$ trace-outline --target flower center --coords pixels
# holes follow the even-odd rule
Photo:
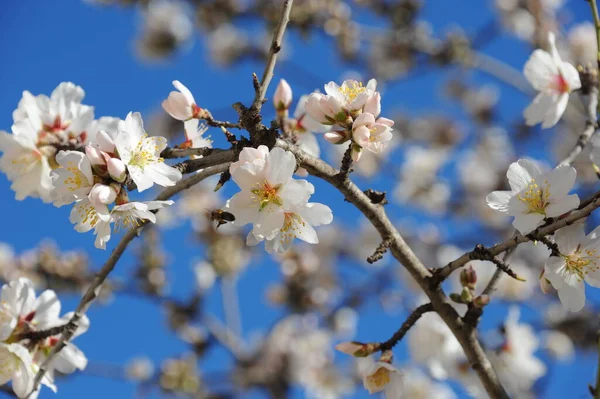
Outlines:
[[[560,73],[556,76],[554,84],[554,89],[556,90],[560,93],[570,93],[570,89],[569,85],[563,76]]]
[[[164,162],[163,158],[156,157],[154,154],[158,151],[158,147],[151,143],[150,147],[147,142],[147,135],[146,133],[138,143],[136,147],[132,152],[130,162],[129,160],[129,165],[138,167],[144,169],[147,165],[159,162]]]
[[[376,387],[380,389],[381,388],[388,384],[389,384],[391,377],[390,379],[390,374],[389,370],[383,367],[380,367],[377,371],[368,377],[368,380]]]
[[[339,87],[339,91],[346,97],[347,101],[351,102],[354,101],[357,96],[362,93],[366,92],[367,88],[363,86],[362,82],[353,81],[348,84],[345,84]]]
[[[589,249],[582,252],[582,249],[578,247],[576,251],[572,254],[564,256],[565,260],[565,265],[566,271],[571,275],[575,275],[581,282],[586,274],[599,270],[600,266],[595,262],[600,258],[597,254],[597,250],[591,250]]]
[[[549,185],[547,181],[545,181],[543,186],[541,189],[533,178],[525,190],[523,194],[518,194],[518,199],[520,200],[528,207],[529,213],[537,213],[545,215],[545,209],[549,204],[549,200],[550,194],[549,189]]]
[[[251,190],[253,197],[254,201],[259,204],[259,211],[261,211],[270,204],[272,203],[279,206],[283,206],[282,201],[278,194],[278,192],[281,186],[279,185],[272,185],[265,180],[261,186],[258,182],[257,185],[259,186],[255,189]]]

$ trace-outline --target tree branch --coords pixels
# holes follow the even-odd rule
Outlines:
[[[285,0],[283,6],[281,16],[278,24],[275,30],[265,68],[262,78],[256,89],[255,97],[252,106],[253,109],[259,112],[262,106],[268,87],[273,76],[275,65],[277,61],[278,55],[281,49],[283,38],[289,19],[293,3],[293,0]]]
[[[527,235],[517,234],[511,238],[485,250],[493,256],[496,256],[522,243],[536,240],[537,237],[549,235],[560,229],[588,216],[596,209],[600,206],[600,192],[596,192],[588,201],[584,201],[577,210],[573,211],[567,216],[553,221],[535,230],[531,233]],[[438,283],[442,281],[454,271],[462,267],[471,260],[476,259],[476,249],[464,254],[460,257],[435,271],[435,279]]]
[[[490,397],[505,399],[509,398],[498,378],[477,338],[476,330],[466,326],[458,314],[449,302],[441,287],[432,285],[428,282],[432,275],[416,256],[393,225],[386,214],[384,207],[372,204],[370,199],[352,182],[348,178],[341,182],[338,176],[338,171],[323,161],[307,154],[294,145],[278,138],[276,145],[293,153],[301,166],[311,174],[328,182],[338,189],[345,197],[345,199],[357,207],[373,225],[378,231],[383,239],[390,239],[390,247],[392,255],[407,269],[429,298],[434,309],[449,327],[461,345],[472,367],[477,373]]]
[[[35,377],[34,386],[32,393],[38,391],[40,383],[46,372],[50,364],[60,350],[62,350],[72,338],[79,325],[81,319],[97,296],[103,283],[114,268],[129,244],[141,231],[148,221],[142,221],[138,226],[129,230],[123,237],[101,269],[95,276],[87,290],[83,296],[72,317],[64,327],[65,329],[59,341],[55,346],[41,365],[39,370]],[[174,186],[166,189],[157,196],[156,200],[165,200],[205,179],[210,176],[221,173],[229,168],[229,163],[222,164],[208,167],[196,174],[180,182]]]
[[[394,334],[390,339],[380,344],[379,348],[382,352],[393,348],[406,334],[420,318],[424,314],[428,312],[435,311],[431,303],[427,303],[418,307],[411,313],[407,319],[402,325]]]

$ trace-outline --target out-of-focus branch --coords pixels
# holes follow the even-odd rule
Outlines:
[[[517,89],[528,96],[534,95],[535,93],[524,77],[521,72],[513,68],[507,64],[493,57],[480,52],[473,52],[472,54],[470,67],[477,69],[500,80],[504,83]]]
[[[596,0],[587,0],[590,4],[596,33],[597,53],[597,65],[600,70],[600,16],[598,11],[597,2]]]
[[[349,179],[339,180],[338,171],[323,161],[307,154],[294,145],[280,139],[276,141],[278,146],[293,153],[300,165],[313,175],[323,179],[333,185],[344,195],[345,199],[355,205],[376,228],[383,239],[389,239],[391,253],[407,269],[429,298],[434,309],[449,327],[461,345],[472,367],[477,373],[490,397],[508,399],[507,395],[482,347],[477,338],[476,331],[465,324],[461,318],[449,302],[447,297],[440,286],[430,284],[431,273],[416,256],[389,219],[382,205],[375,204]]]
[[[584,131],[579,137],[575,146],[571,151],[560,163],[560,165],[570,165],[587,145],[598,126],[597,119],[598,96],[599,90],[597,86],[593,86],[589,88],[590,92],[587,96],[587,105],[586,110],[587,118]]]
[[[281,16],[274,33],[264,72],[263,73],[262,78],[256,89],[255,97],[252,106],[257,112],[261,109],[268,87],[273,76],[274,68],[280,51],[285,31],[290,18],[290,14],[294,0],[284,0]]]
[[[33,393],[38,390],[40,383],[46,372],[50,364],[60,350],[62,350],[72,338],[78,327],[81,319],[95,299],[98,295],[103,283],[114,268],[129,244],[141,231],[146,223],[146,221],[142,221],[137,227],[131,229],[124,235],[119,243],[101,269],[95,276],[68,323],[58,342],[41,365],[39,370],[35,377]],[[225,163],[218,165],[208,167],[195,175],[183,180],[174,186],[166,189],[157,196],[156,200],[165,200],[186,189],[206,178],[213,175],[221,173],[229,168],[229,163]]]

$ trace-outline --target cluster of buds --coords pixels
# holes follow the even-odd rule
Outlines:
[[[318,93],[312,93],[308,98],[306,104],[306,111],[311,117],[320,123],[330,127],[329,131],[325,133],[325,139],[334,144],[341,144],[351,141],[351,152],[352,158],[356,163],[360,158],[364,149],[377,153],[381,153],[392,138],[392,127],[394,123],[392,120],[379,116],[381,112],[381,95],[376,90],[377,83],[375,79],[371,79],[365,86],[360,82],[353,80],[345,80],[340,87],[333,81],[324,86],[326,94]]]
[[[462,288],[461,294],[451,292],[450,297],[454,302],[469,305],[471,304],[476,307],[481,308],[489,304],[490,298],[488,295],[484,294],[477,296],[475,294],[477,279],[477,275],[472,266],[467,267],[462,270],[460,274],[460,281]]]
[[[75,224],[75,231],[86,232],[94,228],[96,237],[95,246],[103,250],[111,235],[111,222],[118,226],[130,227],[138,224],[138,220],[156,221],[155,215],[151,211],[170,205],[172,201],[130,202],[125,185],[132,180],[140,192],[152,187],[154,183],[164,186],[171,186],[183,176],[178,170],[165,164],[160,156],[161,151],[166,147],[166,139],[162,137],[148,137],[143,128],[143,123],[139,113],[130,113],[124,121],[119,121],[117,132],[99,131],[95,141],[85,146],[85,152],[75,151],[62,151],[57,154],[56,161],[62,167],[52,171],[54,205],[59,206],[75,203],[70,215],[70,221]],[[108,205],[114,205],[111,210]]]

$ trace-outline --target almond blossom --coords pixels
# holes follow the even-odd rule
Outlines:
[[[255,245],[259,242],[266,240],[267,251],[285,251],[290,245],[293,238],[297,237],[311,243],[317,243],[318,239],[312,226],[330,223],[332,219],[331,210],[324,205],[308,203],[308,199],[314,192],[314,186],[305,180],[295,180],[291,178],[296,166],[296,160],[292,153],[276,147],[269,152],[266,146],[261,146],[256,149],[245,148],[241,153],[238,161],[231,165],[230,170],[233,179],[242,190],[227,201],[227,209],[237,217],[234,224],[243,225],[252,223],[253,227],[247,238],[247,245]]]
[[[185,121],[194,118],[198,118],[201,108],[196,103],[191,91],[179,81],[176,80],[172,82],[174,87],[179,91],[171,91],[168,98],[162,102],[162,108],[175,119]]]
[[[18,201],[30,196],[39,197],[46,202],[52,201],[52,183],[49,171],[58,167],[55,157],[60,148],[68,147],[80,148],[94,139],[100,129],[110,129],[115,126],[117,119],[107,117],[94,120],[93,107],[81,104],[84,94],[83,89],[69,82],[62,82],[52,93],[50,97],[43,95],[34,96],[26,90],[17,108],[13,113],[14,122],[11,134],[0,132],[0,151],[4,153],[0,161],[0,168],[13,183],[12,188],[16,193]]]
[[[393,366],[389,361],[374,361],[371,356],[361,360],[363,383],[364,387],[369,391],[369,394],[384,392],[386,399],[401,399],[403,392],[403,377],[399,370]]]
[[[284,213],[284,221],[283,225],[277,233],[271,239],[267,239],[265,243],[265,249],[270,253],[283,253],[290,247],[294,239],[297,238],[310,244],[317,244],[319,241],[313,226],[317,226],[329,224],[333,221],[333,215],[331,209],[325,205],[318,203],[306,203],[302,204],[292,204]],[[250,233],[247,238],[247,244],[253,246],[263,241],[266,238]]]
[[[14,343],[9,344],[0,342],[0,386],[12,381],[12,388],[17,397],[22,398],[26,398],[33,388],[34,376],[35,378],[32,358],[26,347],[20,344]]]
[[[182,178],[181,172],[165,163],[159,154],[167,147],[167,140],[163,137],[149,137],[144,129],[142,119],[140,113],[129,113],[126,119],[120,122],[118,128],[118,134],[115,139],[115,145],[120,158],[126,165],[132,179],[136,184],[139,191],[141,192],[153,186],[155,183],[162,186],[172,186]]]
[[[354,161],[358,161],[363,149],[376,153],[381,153],[385,148],[387,144],[392,138],[392,127],[394,122],[386,118],[381,118],[375,119],[376,116],[365,111],[354,120],[352,128],[352,135],[354,143],[352,154]]]
[[[600,243],[600,228],[597,228],[586,236],[583,223],[576,223],[558,230],[555,234],[555,240],[560,252],[560,256],[550,256],[545,265],[543,277],[549,281],[558,292],[559,299],[565,308],[574,312],[580,311],[584,307],[586,298],[585,291],[585,282],[594,287],[600,287]]]
[[[64,325],[72,318],[72,313],[59,318],[60,308],[60,303],[54,291],[46,290],[36,297],[32,282],[24,277],[6,284],[2,288],[0,299],[0,385],[12,380],[13,389],[18,397],[26,397],[33,389],[34,376],[52,347],[57,344],[60,333],[37,341],[22,335],[37,331],[46,331],[52,328]],[[42,382],[56,392],[56,387],[53,382],[53,370],[57,369],[64,374],[71,373],[76,369],[83,370],[87,364],[87,359],[83,353],[70,342],[50,364]],[[89,323],[87,317],[83,316],[75,336],[79,335],[87,330]],[[37,391],[28,397],[37,397]]]
[[[542,122],[542,128],[549,128],[555,125],[559,120],[566,109],[571,92],[582,87],[579,75],[576,69],[572,64],[562,61],[555,44],[555,37],[553,33],[548,33],[549,52],[539,49],[534,51],[525,65],[524,70],[525,77],[539,93],[530,105],[525,109],[524,114],[526,124],[531,126]]]
[[[576,175],[576,170],[568,165],[561,165],[554,169],[543,173],[532,161],[521,159],[511,164],[506,174],[512,191],[495,191],[489,194],[486,198],[487,203],[490,208],[514,217],[513,226],[523,234],[528,234],[542,224],[546,217],[555,217],[565,214],[579,205],[579,197],[575,194],[568,194],[575,183]]]
[[[520,313],[518,307],[512,307],[504,325],[505,337],[504,343],[500,349],[494,352],[489,353],[490,359],[501,380],[507,389],[511,393],[511,397],[528,397],[534,383],[540,378],[546,374],[546,367],[542,361],[534,355],[539,346],[539,339],[531,326],[527,324],[519,323],[518,321]]]

